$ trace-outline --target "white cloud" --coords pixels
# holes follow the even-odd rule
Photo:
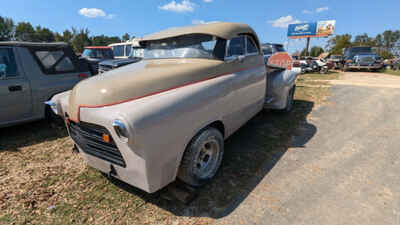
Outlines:
[[[207,23],[203,20],[192,20],[192,24],[197,25],[202,24],[204,24]]]
[[[303,10],[302,13],[305,14],[311,14],[314,13],[310,10]]]
[[[204,2],[209,3],[213,2],[213,0],[203,0]]]
[[[320,13],[324,11],[328,11],[330,9],[327,7],[320,7],[322,8],[317,8],[316,11],[318,13]]]
[[[286,16],[284,16],[279,18],[275,20],[267,21],[272,24],[273,27],[286,28],[287,28],[289,24],[292,24],[301,23],[301,21],[297,19],[295,19],[290,15]]]
[[[78,13],[81,15],[89,18],[93,18],[102,17],[107,19],[111,19],[115,17],[115,15],[113,14],[109,14],[107,15],[102,9],[94,8],[83,8],[78,11]]]
[[[195,4],[193,3],[189,0],[182,0],[182,2],[180,3],[178,3],[174,0],[171,1],[171,2],[162,6],[159,6],[159,9],[167,11],[171,11],[180,13],[189,12],[193,12],[194,10]]]

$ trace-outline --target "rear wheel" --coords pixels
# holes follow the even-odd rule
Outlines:
[[[290,90],[287,97],[286,103],[286,107],[282,110],[280,111],[286,112],[286,113],[291,111],[293,108],[294,102],[294,98],[295,90],[296,86],[293,86]]]
[[[224,151],[224,140],[222,135],[220,131],[212,127],[201,130],[198,135],[195,136],[187,147],[184,154],[178,174],[178,178],[184,182],[192,186],[200,186],[206,183],[212,179],[215,175],[219,167],[220,167]]]

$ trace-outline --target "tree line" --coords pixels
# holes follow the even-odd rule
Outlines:
[[[326,46],[326,50],[333,54],[342,54],[342,49],[351,47],[364,46],[373,47],[377,54],[384,59],[389,59],[400,56],[400,30],[392,31],[394,30],[387,30],[382,33],[375,36],[377,37],[370,37],[367,33],[357,35],[353,38],[350,34],[337,35],[329,39]]]
[[[384,59],[390,59],[396,57],[400,57],[400,30],[393,31],[391,30],[387,30],[380,34],[375,37],[370,37],[367,33],[357,35],[353,38],[351,34],[336,35],[328,39],[325,49],[319,46],[313,46],[308,54],[305,48],[300,52],[296,52],[295,55],[308,56],[317,57],[325,51],[327,51],[334,55],[342,55],[342,49],[353,47],[362,46],[373,47],[375,51],[378,55]]]
[[[81,53],[85,46],[105,46],[114,43],[124,42],[131,39],[130,34],[126,33],[121,37],[116,36],[107,36],[103,35],[91,36],[89,29],[78,29],[73,27],[65,30],[61,33],[52,31],[49,28],[43,27],[39,25],[34,28],[29,22],[20,22],[16,24],[11,18],[3,17],[0,16],[0,41],[9,41],[14,40],[19,41],[42,42],[65,42],[71,45],[76,53]]]

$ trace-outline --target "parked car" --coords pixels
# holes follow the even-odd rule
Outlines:
[[[90,65],[91,71],[93,75],[98,74],[99,67],[99,63],[105,60],[114,59],[113,51],[112,51],[111,47],[105,46],[89,46],[85,47],[83,52],[81,56],[81,58],[86,59]]]
[[[396,59],[392,59],[390,64],[390,68],[393,70],[400,70],[400,58],[394,58]]]
[[[344,58],[340,55],[331,55],[329,59],[327,60],[333,64],[333,68],[336,69],[341,69],[341,63],[343,59]]]
[[[252,28],[244,24],[220,22],[166,30],[145,37],[139,42],[144,48],[144,59],[139,62],[105,73],[101,76],[89,79],[76,85],[72,91],[63,93],[52,98],[51,102],[52,108],[57,114],[64,117],[70,134],[80,152],[90,165],[111,176],[151,193],[156,191],[169,184],[177,178],[193,186],[200,186],[214,177],[221,163],[224,152],[224,141],[249,120],[264,108],[270,108],[288,111],[292,108],[296,76],[292,71],[279,68],[268,74],[258,37]]]
[[[116,59],[118,58],[103,61],[99,63],[99,73],[101,74],[108,71],[124,66],[134,63],[139,62],[143,57],[143,49],[139,44],[138,40],[133,40],[131,44],[131,46],[130,55],[126,58],[122,58]]]
[[[263,45],[262,43],[262,50],[265,60],[266,63],[268,63],[268,59],[274,54],[278,52],[287,52],[282,44],[264,43]]]
[[[46,106],[42,104],[55,95],[70,89],[78,82],[90,76],[89,67],[87,63],[81,60],[76,56],[71,47],[64,43],[46,43],[12,42],[0,42],[0,127],[4,127],[45,118],[51,110],[46,111]]]
[[[114,58],[119,59],[124,59],[129,57],[131,51],[132,45],[132,41],[125,41],[127,42],[115,43],[108,45],[112,49],[114,57]]]
[[[373,51],[371,47],[351,47],[353,48],[348,48],[344,50],[344,57],[342,63],[342,67],[344,71],[351,70],[360,70],[364,69],[371,70],[379,70],[383,68],[383,64],[382,61],[378,55]]]

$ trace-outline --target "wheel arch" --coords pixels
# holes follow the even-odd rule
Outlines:
[[[191,135],[184,143],[183,149],[177,158],[176,166],[174,174],[174,180],[176,179],[179,169],[181,165],[184,154],[188,146],[197,135],[204,130],[210,127],[213,128],[217,129],[222,135],[224,139],[225,137],[225,126],[222,120],[215,120],[215,121],[207,123],[206,122],[207,125],[200,127],[202,128],[195,129],[193,133]]]

